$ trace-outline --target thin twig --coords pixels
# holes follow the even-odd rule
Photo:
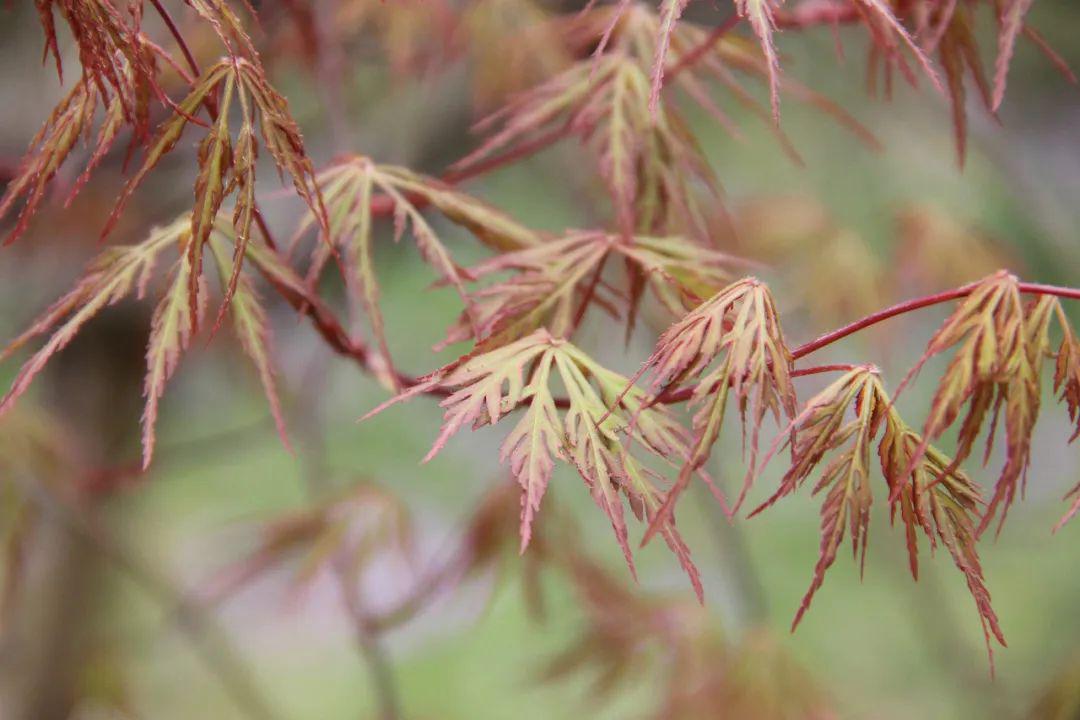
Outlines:
[[[159,0],[151,0],[151,3],[173,37],[185,59],[186,63],[196,79],[201,75],[201,70],[198,63],[194,57],[183,36],[167,9],[162,6]]]
[[[902,302],[871,314],[821,336],[792,350],[792,357],[797,360],[839,340],[885,320],[917,310],[968,296],[979,284],[970,283],[954,289]],[[1026,294],[1049,295],[1070,299],[1080,300],[1080,289],[1035,283],[1018,283],[1019,291]]]
[[[903,314],[967,296],[978,284],[972,283],[960,287],[939,293],[902,302],[871,314],[821,336],[792,350],[792,358],[797,360],[837,341],[883,321]]]
[[[742,18],[738,13],[732,12],[724,21],[712,29],[703,41],[679,57],[678,62],[665,74],[668,82],[681,72],[695,64],[711,50],[716,44],[721,39],[739,24]]]

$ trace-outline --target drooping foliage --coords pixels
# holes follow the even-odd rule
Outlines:
[[[71,197],[123,150],[131,170],[101,235],[107,243],[138,210],[137,194],[197,130],[190,210],[138,241],[105,246],[71,288],[0,353],[2,361],[40,340],[0,403],[5,414],[52,359],[104,310],[126,300],[158,296],[147,335],[142,469],[151,466],[160,401],[185,352],[201,333],[209,338],[228,318],[286,440],[271,340],[272,297],[309,320],[320,339],[395,394],[374,411],[421,396],[439,398],[444,420],[427,460],[465,427],[508,426],[499,453],[518,489],[517,548],[566,572],[589,618],[581,643],[549,666],[549,677],[594,664],[613,682],[629,674],[642,643],[664,645],[673,671],[658,717],[713,716],[742,702],[747,689],[722,673],[738,650],[703,631],[694,611],[638,598],[544,531],[541,511],[560,466],[577,473],[609,524],[632,575],[636,573],[626,508],[643,524],[642,543],[659,532],[701,599],[704,586],[675,520],[680,501],[696,475],[724,502],[709,472],[731,404],[741,416],[744,474],[729,512],[740,510],[766,463],[786,459],[779,486],[753,515],[814,480],[811,493],[822,496],[819,558],[793,624],[799,624],[848,535],[861,567],[874,497],[883,498],[902,527],[913,576],[918,574],[919,535],[931,549],[944,545],[973,597],[987,642],[1004,642],[977,553],[978,537],[1022,494],[1034,456],[1031,439],[1042,406],[1044,363],[1054,359],[1053,389],[1080,436],[1080,343],[1058,298],[1080,298],[1078,290],[1022,282],[1008,271],[880,311],[851,305],[852,274],[860,275],[864,298],[879,299],[878,279],[895,280],[862,239],[826,220],[810,226],[819,242],[798,259],[798,277],[777,294],[744,268],[794,255],[742,215],[725,211],[720,177],[688,117],[699,110],[736,137],[741,132],[725,108],[733,103],[763,122],[789,157],[801,159],[781,126],[781,99],[805,101],[873,149],[873,135],[842,108],[797,81],[783,59],[781,33],[828,24],[856,24],[869,40],[868,76],[888,94],[896,74],[947,94],[960,164],[967,154],[967,94],[973,86],[991,115],[1001,107],[1017,42],[1025,36],[1063,65],[1026,20],[1034,0],[787,0],[732,0],[729,17],[710,30],[682,19],[690,0],[597,4],[561,13],[520,0],[417,4],[338,0],[323,8],[301,0],[273,8],[216,0],[174,2],[187,23],[177,23],[161,3],[132,0],[36,0],[46,51],[63,79],[61,38],[70,37],[81,70],[42,126],[0,198],[0,219],[15,214],[7,242],[27,234],[54,187]],[[346,50],[378,47],[393,78],[438,72],[462,59],[473,68],[474,111],[499,107],[476,125],[478,144],[437,178],[372,158],[384,148],[355,148],[325,165],[310,157],[299,124],[258,49],[298,42],[320,84]],[[221,598],[266,569],[298,557],[304,580],[326,565],[355,582],[374,555],[407,545],[404,514],[390,492],[359,482],[350,491],[267,525],[258,546],[219,585]],[[463,309],[439,347],[466,342],[460,358],[418,379],[399,371],[380,299],[379,242],[410,238],[438,284],[452,286]],[[583,145],[581,186],[604,197],[593,228],[536,231],[461,187],[567,138]],[[809,366],[804,359],[839,339],[901,314],[954,300],[956,305],[898,391],[935,357],[950,354],[922,423],[902,419],[876,368],[865,363]],[[997,265],[998,254],[920,211],[901,222],[910,269],[936,268],[932,283],[957,284],[928,253]],[[510,533],[503,488],[473,518],[453,562],[418,595],[497,564]],[[589,350],[587,328],[618,320],[628,340],[644,326],[658,336],[653,352],[633,378],[604,366]],[[260,151],[301,202],[291,245],[281,246],[256,193]],[[790,346],[780,324],[800,302],[815,321],[846,313],[863,318],[800,346]],[[963,468],[985,434],[985,460],[1003,446],[1003,466],[988,494]],[[489,255],[468,267],[460,263],[443,220],[465,229]],[[4,544],[17,550],[33,517],[20,494]],[[993,73],[985,68],[977,19],[988,13],[996,25]],[[800,377],[842,373],[801,405],[795,392]],[[343,274],[351,322],[340,322],[327,274]],[[707,699],[680,694],[687,677],[708,688]],[[759,450],[769,415],[779,430],[764,456]],[[391,624],[421,601],[407,598],[401,610],[369,622]],[[802,711],[824,704],[809,691],[791,700]],[[220,298],[211,331],[204,322],[215,287]],[[203,32],[201,50],[190,47],[184,33]],[[268,14],[282,25],[249,33]],[[1062,522],[1080,510],[1078,485]],[[957,434],[951,457],[934,447]],[[337,91],[323,83],[322,99],[332,105]]]

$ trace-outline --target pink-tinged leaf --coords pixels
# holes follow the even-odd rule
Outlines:
[[[994,85],[992,107],[994,111],[998,110],[1003,102],[1005,93],[1008,73],[1017,40],[1024,27],[1024,19],[1034,0],[1005,0],[1004,7],[999,17],[998,50],[995,62]]]
[[[181,355],[188,346],[196,320],[191,317],[192,309],[189,298],[193,268],[190,252],[183,252],[177,263],[170,285],[154,312],[146,355],[147,371],[144,383],[144,394],[146,401],[143,416],[143,469],[148,468],[152,460],[155,441],[155,429],[158,413],[158,405],[166,384],[176,369]],[[205,305],[205,290],[201,281],[196,285],[197,295],[194,313],[201,313]]]
[[[523,402],[528,402],[528,407],[520,421],[506,438],[500,450],[500,462],[509,461],[512,474],[521,486],[521,538],[520,551],[524,554],[532,535],[532,524],[552,475],[555,458],[563,458],[561,442],[564,433],[557,409],[548,388],[554,357],[553,351],[546,351],[538,360],[529,383],[523,390]]]
[[[134,193],[153,169],[176,145],[188,124],[194,121],[200,107],[225,78],[233,76],[231,66],[225,62],[220,62],[205,71],[195,86],[185,99],[176,108],[176,114],[171,118],[162,124],[154,141],[145,154],[141,165],[122,190],[102,232],[103,237],[108,235],[116,224]]]
[[[470,293],[468,306],[472,309],[448,332],[447,343],[473,338],[485,348],[512,341],[543,327],[556,336],[568,336],[590,305],[597,305],[614,315],[618,314],[611,301],[593,285],[590,292],[590,280],[595,280],[617,240],[616,236],[598,232],[572,232],[565,237],[548,241],[540,245],[498,255],[463,272],[472,279],[479,280],[509,271],[515,272],[509,278]]]
[[[618,440],[597,421],[605,413],[605,404],[591,387],[582,366],[566,353],[556,355],[556,363],[569,397],[569,406],[563,419],[566,436],[567,454],[585,481],[595,502],[608,517],[631,574],[636,578],[636,572],[630,547],[622,500],[618,493],[618,484],[622,472],[615,450],[620,446]]]
[[[215,242],[216,238],[211,240],[210,245],[223,284],[232,283],[233,291],[229,309],[233,319],[234,330],[243,349],[255,366],[274,419],[276,428],[283,445],[291,451],[276,385],[275,374],[271,357],[272,339],[268,320],[258,295],[246,274],[236,272],[234,254],[232,259],[223,243]],[[234,241],[238,246],[241,240],[237,236]]]
[[[23,199],[23,206],[12,229],[4,240],[5,246],[16,241],[26,230],[33,215],[44,198],[48,184],[55,176],[76,145],[80,137],[91,128],[100,95],[94,84],[83,77],[57,105],[32,141],[15,176],[8,184],[0,201],[0,218],[6,216],[19,200]],[[105,136],[99,144],[99,150],[111,144],[111,138]]]
[[[774,0],[736,0],[736,7],[740,15],[749,19],[752,28],[759,40],[768,70],[771,106],[774,123],[779,124],[780,80],[780,65],[773,38],[773,33],[776,29],[773,17],[773,8]]]
[[[852,369],[811,399],[772,446],[762,462],[762,468],[783,444],[791,446],[791,465],[784,475],[776,492],[750,514],[756,515],[783,497],[796,491],[832,452],[832,458],[824,468],[813,490],[814,495],[827,490],[821,509],[821,537],[819,555],[810,586],[802,601],[793,621],[792,629],[798,625],[823,581],[826,572],[834,562],[849,525],[853,552],[861,568],[864,562],[872,494],[869,484],[869,470],[871,446],[882,415],[890,403],[882,390],[875,367],[864,366]],[[856,415],[852,421],[845,421],[850,410]]]
[[[413,386],[366,414],[362,419],[367,419],[392,405],[412,398],[419,394],[440,388],[450,392],[440,405],[445,409],[443,426],[439,436],[423,462],[429,461],[443,448],[448,439],[470,423],[474,428],[495,423],[504,415],[519,405],[523,397],[528,366],[551,346],[552,339],[546,331],[540,330],[520,340],[484,353],[466,356],[430,374]]]
[[[1069,439],[1070,443],[1080,436],[1080,343],[1064,311],[1059,304],[1056,310],[1057,319],[1062,332],[1062,340],[1056,355],[1054,382],[1054,389],[1059,395],[1059,402],[1065,403],[1069,419],[1075,428]]]
[[[8,392],[0,401],[0,414],[9,409],[51,358],[71,342],[85,324],[105,308],[135,293],[140,296],[144,293],[159,253],[186,235],[188,224],[186,218],[170,226],[154,230],[146,241],[136,245],[111,248],[105,251],[94,260],[76,286],[50,308],[0,354],[0,360],[5,359],[29,341],[56,329],[48,341],[21,368]]]
[[[1028,361],[1024,351],[1024,311],[1016,277],[1003,271],[982,279],[968,296],[961,300],[953,313],[931,339],[924,354],[906,376],[897,391],[898,396],[929,359],[954,347],[957,351],[938,383],[922,432],[924,446],[935,441],[958,420],[962,410],[967,407],[968,411],[961,424],[955,461],[960,464],[969,456],[986,415],[996,396],[1002,397],[1009,382]],[[893,500],[902,488],[902,484],[893,488]],[[921,458],[917,451],[910,462],[917,463]]]
[[[986,586],[976,547],[976,526],[981,498],[978,488],[966,475],[957,469],[956,462],[932,447],[921,450],[922,458],[913,466],[910,459],[923,447],[923,439],[905,424],[891,407],[884,422],[884,431],[878,450],[883,473],[891,489],[901,485],[903,489],[892,504],[893,520],[899,515],[905,527],[912,576],[918,578],[918,533],[921,529],[933,553],[939,541],[947,548],[957,568],[962,572],[979,614],[992,670],[993,665],[992,638],[1004,646],[1005,641]]]
[[[194,188],[194,202],[192,210],[191,239],[186,246],[192,271],[188,275],[188,299],[189,305],[188,318],[191,323],[198,323],[199,285],[202,281],[202,264],[203,252],[217,221],[219,211],[226,193],[227,179],[232,170],[233,152],[228,121],[233,96],[236,89],[235,73],[228,73],[225,78],[218,119],[199,145],[198,156],[199,171]],[[193,324],[192,333],[198,329]],[[226,288],[226,298],[230,291]]]
[[[496,423],[515,409],[525,405],[525,413],[502,444],[501,459],[508,462],[521,487],[521,548],[529,544],[540,503],[551,477],[556,458],[574,465],[596,503],[608,518],[631,573],[635,572],[623,502],[624,496],[638,517],[653,517],[660,503],[660,493],[649,478],[653,475],[631,453],[640,448],[653,457],[671,462],[690,457],[686,436],[667,410],[649,406],[646,394],[638,390],[625,390],[628,379],[601,366],[572,344],[541,329],[512,343],[469,354],[428,376],[365,416],[369,417],[391,405],[423,393],[446,394],[443,427],[425,461],[441,450],[449,438],[468,425],[477,428]],[[689,576],[696,592],[701,592],[700,578],[671,518],[661,528],[664,537]],[[567,395],[556,401],[548,384],[556,374]]]
[[[245,119],[233,151],[232,163],[237,192],[232,218],[232,227],[234,239],[234,247],[231,275],[224,282],[224,292],[217,318],[211,333],[213,335],[219,327],[235,293],[240,277],[247,247],[251,239],[251,232],[256,211],[255,182],[256,174],[257,145],[250,119],[250,110],[246,97],[241,93],[242,111]]]
[[[660,24],[657,38],[655,42],[656,46],[653,64],[649,102],[650,111],[655,117],[658,111],[660,97],[667,61],[667,57],[671,44],[671,38],[675,26],[690,0],[662,0],[660,8]]]
[[[648,473],[630,456],[623,458],[623,468],[628,482],[624,488],[631,500],[632,505],[636,502],[640,502],[644,510],[644,519],[648,521],[650,531],[656,526],[656,516],[662,504],[663,496],[646,477]],[[686,574],[699,602],[704,602],[704,589],[699,571],[692,559],[690,551],[676,526],[673,515],[669,513],[668,519],[658,526],[658,531]]]
[[[743,425],[744,437],[749,436],[749,463],[742,490],[732,512],[739,508],[757,472],[760,429],[767,415],[793,417],[795,413],[795,393],[791,378],[791,356],[782,335],[777,310],[767,286],[752,276],[732,283],[701,304],[662,334],[652,355],[640,371],[650,373],[649,388],[656,396],[697,380],[689,401],[696,411],[693,418],[694,441],[692,450],[646,535],[646,541],[668,518],[677,499],[690,482],[692,474],[706,463],[723,426],[729,395],[736,399]]]
[[[902,42],[907,45],[928,78],[936,89],[945,95],[945,89],[932,63],[923,50],[914,40],[900,21],[895,16],[886,0],[852,0],[868,8],[878,17],[883,20],[890,29],[901,38]]]

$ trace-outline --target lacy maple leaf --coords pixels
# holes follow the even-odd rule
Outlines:
[[[192,314],[204,312],[207,293],[202,275],[195,272],[189,247],[195,240],[190,218],[185,216],[166,226],[153,230],[142,243],[108,248],[92,262],[74,288],[57,301],[0,353],[0,362],[37,337],[51,333],[47,342],[24,363],[6,395],[0,401],[0,414],[10,409],[53,355],[61,351],[96,314],[132,295],[139,299],[144,298],[158,262],[173,247],[180,255],[174,262],[167,287],[153,313],[146,356],[147,370],[144,385],[146,401],[143,417],[143,466],[148,467],[153,455],[159,400],[194,332],[195,323]],[[208,239],[225,289],[232,285],[233,301],[229,306],[239,341],[256,368],[283,441],[288,446],[270,359],[270,339],[267,319],[249,278],[235,269],[233,257],[240,243],[229,227],[219,222]],[[303,291],[306,287],[300,278],[289,279],[289,269],[280,267],[273,277]],[[190,297],[191,287],[197,288],[194,309]],[[249,242],[245,247],[249,255],[258,245]]]
[[[445,410],[443,427],[425,461],[435,456],[452,436],[469,424],[474,428],[496,423],[520,407],[525,411],[502,445],[501,458],[508,462],[522,489],[521,548],[527,548],[535,516],[551,478],[556,459],[573,465],[584,480],[596,504],[607,515],[631,572],[634,567],[624,512],[623,495],[640,516],[653,520],[663,494],[653,485],[653,473],[633,452],[636,447],[652,458],[689,458],[688,439],[676,420],[665,408],[649,405],[647,396],[639,391],[626,392],[627,378],[599,365],[571,343],[555,338],[543,327],[521,339],[487,351],[470,354],[422,379],[414,386],[371,411],[365,419],[392,405],[424,393],[447,393],[441,404]],[[662,535],[685,569],[698,595],[702,593],[699,575],[671,518],[659,525]],[[553,396],[549,383],[556,374],[568,396],[560,401]]]

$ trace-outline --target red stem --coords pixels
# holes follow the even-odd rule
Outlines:
[[[834,364],[815,366],[792,370],[791,377],[799,377],[825,373],[832,372],[847,372],[852,370],[857,366],[845,363],[843,364]]]
[[[976,282],[951,290],[902,302],[869,315],[823,335],[794,349],[792,353],[793,360],[797,360],[852,334],[890,318],[916,310],[950,301],[967,295],[977,286]]]
[[[682,71],[699,61],[721,38],[738,25],[742,18],[738,13],[732,12],[723,22],[715,27],[701,43],[681,56],[678,62],[666,74],[669,81]]]
[[[888,319],[917,310],[965,297],[979,284],[970,283],[963,286],[942,292],[905,301],[881,310],[820,336],[814,340],[799,346],[791,352],[793,360],[797,360],[855,333]],[[1051,295],[1069,299],[1080,300],[1080,289],[1035,283],[1018,283],[1019,291],[1026,294]],[[797,369],[792,372],[793,377],[803,376],[835,371],[847,371],[854,367],[849,364],[833,364]],[[694,387],[687,387],[658,396],[657,403],[674,404],[686,401],[693,395]]]
[[[167,9],[161,5],[160,0],[150,0],[158,15],[159,15],[177,44],[195,78],[198,78],[201,74],[201,70],[190,49],[170,14]]]
[[[1080,289],[1036,283],[1019,283],[1019,288],[1022,293],[1044,295],[1051,295],[1067,299],[1080,300]]]
[[[801,345],[792,351],[792,358],[797,360],[856,332],[896,316],[966,296],[976,287],[978,283],[972,283],[946,291],[902,302],[869,315],[823,335],[812,341]],[[1019,291],[1026,294],[1051,295],[1069,299],[1080,300],[1080,289],[1036,283],[1018,283]]]

